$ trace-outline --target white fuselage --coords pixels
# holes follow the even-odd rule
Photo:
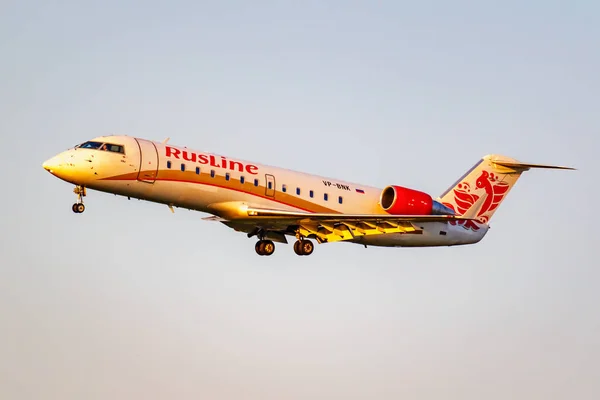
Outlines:
[[[125,136],[107,136],[94,139],[94,141],[116,143],[124,147],[123,153],[83,148],[70,149],[47,161],[43,166],[58,177],[71,183],[92,189],[198,211],[219,215],[219,204],[234,202],[254,207],[276,208],[282,210],[324,213],[357,214],[387,214],[379,204],[381,189],[245,161],[156,142]],[[358,237],[353,242],[367,245],[384,246],[445,246],[476,243],[482,239],[489,229],[485,223],[475,232],[447,222],[418,222],[421,231],[417,234],[395,233]],[[229,226],[247,232],[252,229],[243,221],[232,221]]]

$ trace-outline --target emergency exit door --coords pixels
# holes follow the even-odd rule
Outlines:
[[[140,181],[150,183],[154,183],[156,179],[158,170],[158,154],[157,149],[154,143],[150,141],[142,139],[136,139],[140,150],[140,165],[137,179]]]
[[[267,174],[265,176],[266,180],[266,184],[265,188],[266,192],[266,196],[270,197],[274,197],[275,195],[275,178],[273,175]]]

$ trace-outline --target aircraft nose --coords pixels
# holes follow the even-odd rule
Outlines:
[[[61,163],[57,156],[55,156],[45,161],[42,166],[46,170],[51,173],[55,174],[59,168]]]

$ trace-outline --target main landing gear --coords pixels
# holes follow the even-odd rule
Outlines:
[[[260,240],[255,244],[255,249],[257,254],[263,256],[269,256],[273,254],[275,250],[275,246],[272,240]]]
[[[314,244],[309,240],[303,239],[301,240],[297,240],[294,244],[294,252],[298,255],[303,256],[311,255],[314,249]],[[265,256],[269,256],[273,254],[275,250],[275,246],[272,240],[259,240],[255,246],[255,250],[258,255]]]
[[[85,207],[83,203],[83,199],[86,195],[86,191],[85,187],[78,185],[74,188],[74,192],[77,196],[77,202],[72,205],[72,211],[75,213],[82,213],[85,211]]]
[[[258,255],[265,256],[269,256],[273,254],[275,250],[275,245],[272,240],[265,239],[266,232],[261,229],[257,228],[253,231],[249,233],[247,237],[258,236],[259,240],[255,246],[255,250]],[[297,232],[296,235],[297,241],[295,242],[293,247],[296,254],[302,256],[306,256],[312,254],[314,249],[314,245],[312,241],[306,239]]]
[[[294,251],[297,255],[302,256],[306,256],[312,254],[312,253],[314,249],[314,245],[311,240],[302,239],[298,239],[294,244]]]

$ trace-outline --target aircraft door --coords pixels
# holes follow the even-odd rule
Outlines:
[[[270,197],[274,197],[275,195],[275,178],[273,175],[267,174],[265,175],[266,181],[266,196]]]
[[[137,179],[140,181],[150,183],[154,183],[156,179],[158,170],[158,153],[155,144],[150,141],[136,138],[140,151],[140,165]]]

